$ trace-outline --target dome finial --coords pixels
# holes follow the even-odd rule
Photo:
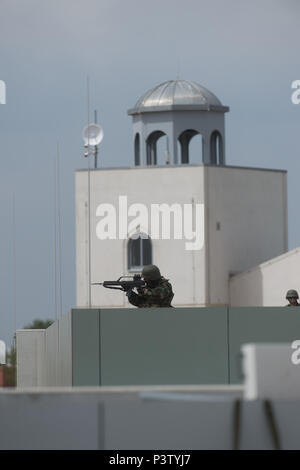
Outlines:
[[[180,78],[180,58],[178,58],[177,63],[177,71],[176,80],[179,80]]]

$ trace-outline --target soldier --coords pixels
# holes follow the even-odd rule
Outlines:
[[[297,300],[299,297],[298,292],[295,290],[291,289],[290,291],[289,289],[286,295],[286,298],[289,302],[290,303],[286,306],[291,307],[300,306],[300,305]]]
[[[172,307],[171,302],[174,296],[171,284],[162,276],[158,267],[154,265],[148,265],[143,268],[142,275],[146,283],[145,287],[138,288],[136,294],[132,289],[128,290],[126,294],[130,303],[140,308],[155,307]]]

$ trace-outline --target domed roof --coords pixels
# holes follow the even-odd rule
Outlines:
[[[127,114],[137,114],[147,112],[174,110],[195,109],[210,111],[211,110],[227,112],[229,108],[222,105],[219,99],[214,94],[204,87],[192,81],[180,80],[171,80],[160,84],[147,92],[138,100],[133,109],[129,110]]]

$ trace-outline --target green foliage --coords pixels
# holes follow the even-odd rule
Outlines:
[[[51,320],[47,319],[47,320],[36,319],[32,321],[32,323],[25,326],[24,325],[24,329],[47,329],[53,322],[53,320]]]
[[[15,366],[16,364],[16,349],[13,345],[10,349],[7,349],[6,354],[6,361],[7,365]]]
[[[3,373],[4,387],[15,387],[16,385],[16,350],[15,345],[12,345],[10,349],[7,349],[6,354],[6,365],[1,366]]]

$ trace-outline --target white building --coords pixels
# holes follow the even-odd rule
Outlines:
[[[164,83],[147,92],[129,112],[133,120],[133,143],[134,163],[132,168],[82,170],[76,171],[76,236],[77,306],[128,307],[127,297],[123,293],[96,286],[90,286],[90,282],[100,282],[140,272],[144,264],[157,264],[163,275],[171,281],[175,295],[173,306],[243,305],[245,294],[247,305],[264,305],[265,295],[255,295],[267,284],[259,285],[260,274],[251,271],[251,282],[246,281],[242,273],[287,251],[287,200],[286,171],[226,166],[224,113],[229,110],[210,91],[192,82],[177,80]],[[195,238],[191,241],[184,236],[180,239],[176,239],[171,229],[171,239],[155,238],[150,216],[154,204],[167,204],[170,212],[185,216],[184,208],[189,207],[193,215]],[[99,239],[99,228],[104,226],[104,217],[114,225],[113,216],[114,210],[116,216],[115,239]],[[198,163],[192,162],[191,145],[192,140],[198,141]],[[149,224],[140,223],[142,207],[132,204],[140,204],[149,213]],[[124,211],[128,214],[128,227],[120,226],[120,218]],[[275,305],[283,305],[285,290],[277,295]],[[191,250],[187,249],[187,243],[198,241],[199,248]],[[285,273],[285,288],[291,285],[287,269]],[[273,271],[268,282],[272,291]],[[242,285],[249,289],[247,294],[242,293]],[[105,216],[103,204],[109,204]],[[146,239],[138,234],[145,234],[150,237]],[[90,217],[90,238],[89,233],[89,213]]]

